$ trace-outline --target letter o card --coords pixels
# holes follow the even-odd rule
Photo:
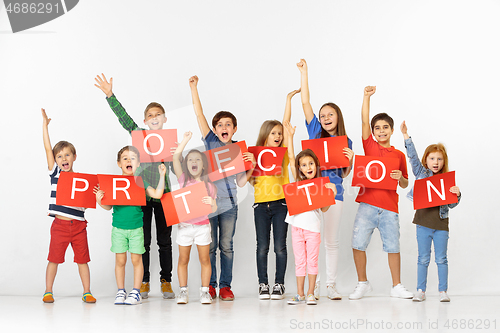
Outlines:
[[[392,170],[399,170],[399,160],[396,158],[365,156],[356,155],[353,171],[352,186],[393,190],[397,190],[398,181],[389,177]]]
[[[247,150],[253,154],[257,163],[252,175],[254,177],[260,176],[281,175],[283,166],[283,161],[287,148],[285,147],[266,147],[255,146],[247,148],[249,149]]]
[[[306,140],[302,140],[302,150],[309,149],[314,151],[320,161],[321,170],[325,170],[348,167],[350,166],[349,159],[345,155],[343,149],[348,147],[348,140],[347,136],[338,136],[334,137]]]
[[[419,209],[433,207],[450,204],[458,202],[458,197],[456,194],[449,192],[451,187],[455,186],[455,172],[453,171],[418,180],[415,181],[413,193],[413,197],[414,209]]]
[[[171,147],[177,147],[176,143],[177,141],[177,129],[164,129],[162,130],[139,130],[131,132],[132,138],[132,145],[139,150],[141,163],[163,162],[172,161],[173,159],[171,151]]]
[[[96,209],[96,200],[95,195],[93,192],[94,187],[98,185],[98,180],[97,175],[70,172],[61,172],[57,183],[56,204],[60,205],[76,207],[92,208]]]
[[[104,196],[100,202],[104,205],[119,205],[142,206],[146,205],[146,196],[143,182],[141,177],[129,176],[107,175],[97,175],[100,189],[104,191]]]
[[[297,214],[335,204],[335,197],[334,192],[330,189],[325,187],[325,184],[330,182],[328,177],[321,177],[287,184],[283,185],[283,189],[288,209],[289,215],[292,216]]]
[[[164,194],[161,200],[167,225],[168,226],[184,222],[210,214],[212,211],[210,205],[202,203],[202,198],[208,196],[208,193],[204,182],[200,182],[193,185],[188,186],[172,192]]]
[[[207,156],[210,168],[209,173],[209,177],[212,182],[249,170],[252,166],[252,162],[243,162],[243,153],[247,152],[247,147],[245,141],[241,141],[239,142],[206,151]]]

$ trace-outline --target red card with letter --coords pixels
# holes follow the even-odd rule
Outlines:
[[[252,174],[254,177],[258,176],[281,175],[283,166],[283,161],[287,148],[285,147],[268,147],[255,146],[247,148],[249,152],[253,153],[257,164]]]
[[[208,196],[208,193],[204,182],[201,182],[191,185],[169,193],[165,193],[161,199],[167,226],[169,226],[207,215],[211,213],[211,206],[207,204],[202,203],[202,198]]]
[[[252,162],[244,162],[242,154],[248,151],[245,141],[239,141],[239,142],[227,145],[204,152],[208,155],[210,171],[209,169],[209,177],[212,182],[249,170],[252,166]]]
[[[353,171],[352,186],[393,190],[397,189],[398,181],[390,177],[390,173],[394,170],[399,170],[399,160],[395,158],[364,156],[356,155]]]
[[[98,183],[97,175],[69,172],[61,172],[58,180],[56,198],[56,204],[75,207],[96,208],[96,199],[93,191],[94,188]]]
[[[142,206],[146,205],[146,196],[143,182],[141,177],[129,176],[108,175],[104,175],[97,175],[100,189],[104,191],[104,196],[101,201],[102,205],[119,205]]]
[[[177,137],[177,129],[164,129],[162,130],[139,130],[131,132],[132,138],[132,145],[138,149],[140,154],[140,163],[164,162],[173,160],[171,150],[172,147],[176,147]]]
[[[325,184],[330,182],[328,177],[322,177],[309,180],[294,182],[283,185],[283,189],[288,209],[289,215],[292,216],[297,214],[335,204],[335,197],[334,192],[330,189],[325,187]]]
[[[335,136],[337,137],[332,137],[308,140],[302,140],[302,150],[309,149],[314,151],[318,158],[322,170],[348,167],[350,166],[349,159],[345,155],[343,151],[344,148],[348,148],[348,140],[347,136]]]
[[[456,194],[449,192],[451,187],[455,186],[455,172],[453,171],[418,180],[415,181],[413,193],[413,197],[414,209],[419,209],[433,207],[450,204],[458,202],[458,197]]]

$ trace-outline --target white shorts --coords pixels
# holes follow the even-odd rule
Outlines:
[[[190,246],[194,244],[200,246],[209,245],[211,242],[211,234],[210,223],[202,225],[197,225],[185,223],[179,223],[178,227],[176,243],[181,246]]]

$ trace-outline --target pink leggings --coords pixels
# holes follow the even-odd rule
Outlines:
[[[292,243],[295,260],[296,272],[296,276],[306,276],[306,264],[307,266],[307,273],[311,275],[318,275],[318,259],[320,248],[321,238],[321,234],[319,233],[306,230],[292,226],[291,230],[292,238]]]

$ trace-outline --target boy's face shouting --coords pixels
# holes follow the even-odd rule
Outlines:
[[[235,127],[231,118],[221,118],[217,123],[215,128],[213,130],[214,132],[224,144],[226,144],[231,143],[232,137],[237,130],[237,127]]]
[[[62,171],[67,172],[73,172],[73,164],[76,159],[76,154],[72,153],[70,148],[69,147],[65,147],[55,155],[55,161],[58,166]]]
[[[134,175],[137,168],[140,164],[138,156],[134,152],[127,150],[125,150],[122,154],[119,162],[117,162],[118,166],[122,169],[122,175],[130,176]]]
[[[160,108],[156,107],[152,107],[147,111],[145,116],[144,123],[148,126],[150,130],[158,130],[163,128],[163,124],[167,121],[165,114]]]
[[[392,136],[394,129],[392,129],[390,125],[387,121],[383,120],[378,120],[374,125],[373,129],[373,133],[377,142],[382,145],[390,145],[390,137]]]

